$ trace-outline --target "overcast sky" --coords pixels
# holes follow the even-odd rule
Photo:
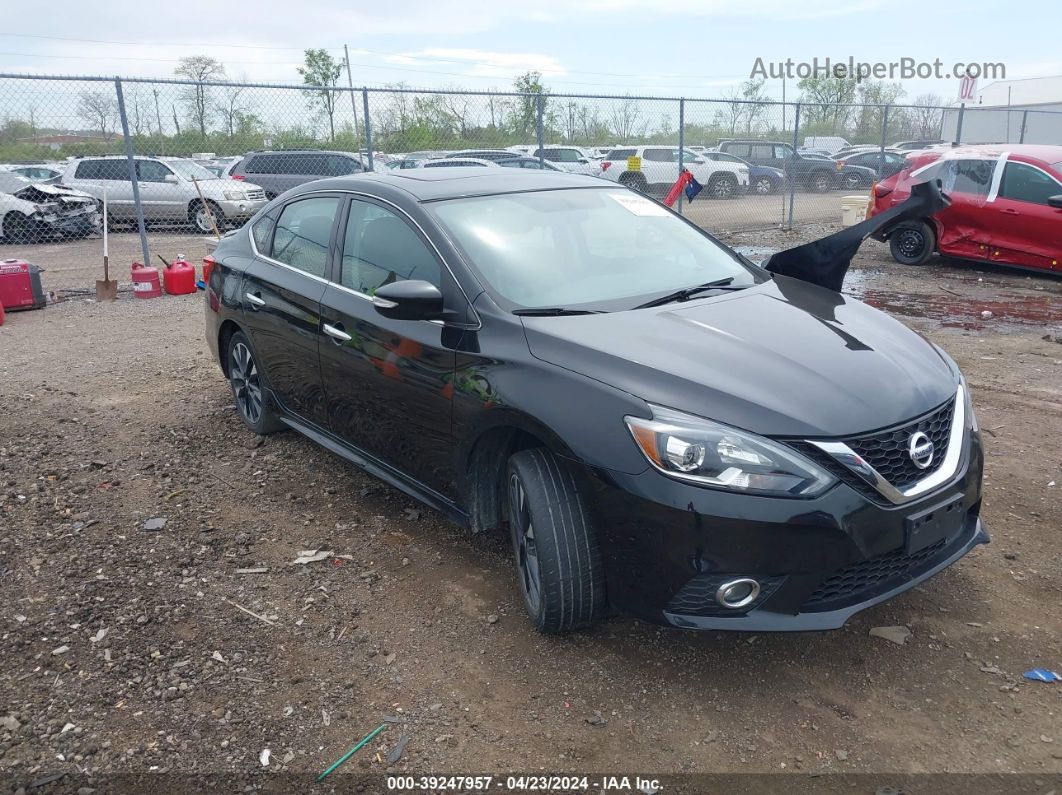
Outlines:
[[[905,56],[921,60],[1004,62],[1008,78],[1062,74],[1058,0],[1022,3],[1020,14],[1001,3],[970,0],[950,10],[941,3],[868,0],[549,0],[513,3],[463,0],[388,0],[343,2],[262,0],[241,5],[193,0],[182,2],[92,3],[54,0],[35,13],[10,14],[0,38],[0,70],[23,73],[170,76],[181,55],[209,54],[223,61],[231,77],[263,82],[299,82],[295,68],[305,47],[324,47],[340,57],[344,43],[350,46],[355,85],[403,82],[414,87],[510,88],[514,76],[530,69],[540,70],[550,89],[575,93],[633,93],[717,97],[748,77],[757,57],[772,61],[824,58],[890,61]],[[951,100],[957,95],[958,80],[908,80],[907,99],[931,91]],[[781,97],[781,81],[769,82],[769,94]]]

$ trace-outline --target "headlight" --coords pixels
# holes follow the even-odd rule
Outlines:
[[[245,192],[239,191],[224,191],[223,194],[225,199],[231,201],[238,201],[245,200],[246,196]]]
[[[785,497],[809,497],[819,495],[835,483],[834,477],[796,452],[765,438],[702,418],[651,405],[653,420],[626,415],[625,421],[639,447],[655,468],[671,477],[725,490]]]

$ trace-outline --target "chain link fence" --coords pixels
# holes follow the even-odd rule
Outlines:
[[[113,278],[128,283],[131,263],[187,258],[195,263],[209,250],[209,239],[243,223],[274,196],[309,180],[373,170],[469,165],[573,171],[620,183],[662,198],[686,168],[702,188],[692,201],[680,194],[675,209],[716,234],[840,222],[842,196],[867,193],[875,181],[898,171],[905,152],[891,148],[899,142],[1062,143],[1062,112],[890,105],[830,105],[709,99],[450,91],[119,78],[0,75],[0,259],[24,259],[45,268],[46,289],[85,289],[102,276],[104,216]],[[840,158],[841,147],[856,147]]]

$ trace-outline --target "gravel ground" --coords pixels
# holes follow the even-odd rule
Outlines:
[[[539,637],[525,621],[505,538],[475,537],[291,432],[260,439],[244,431],[203,340],[202,300],[197,296],[98,305],[81,299],[9,316],[0,336],[0,653],[0,778],[14,790],[65,773],[65,777],[37,790],[106,787],[115,773],[231,774],[233,784],[299,789],[385,720],[387,728],[347,763],[337,783],[382,793],[384,771],[428,773],[875,773],[859,793],[924,772],[1020,773],[1041,794],[1062,772],[1062,685],[1024,682],[1022,672],[1037,666],[1062,670],[1062,558],[1058,541],[1062,504],[1062,282],[945,263],[903,270],[872,242],[856,263],[851,288],[926,334],[955,357],[968,375],[988,450],[984,511],[993,542],[913,591],[858,615],[837,632],[781,635],[691,634],[617,617],[584,634]],[[734,235],[737,244],[778,247],[795,243],[792,234]],[[904,646],[868,634],[878,626],[906,626],[912,634]],[[327,552],[316,562],[295,563],[302,550]],[[689,778],[669,791],[706,792]],[[387,761],[403,736],[409,739],[398,759]]]

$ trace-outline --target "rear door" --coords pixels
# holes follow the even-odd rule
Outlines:
[[[644,147],[642,157],[642,171],[649,185],[657,190],[669,188],[678,179],[676,154],[677,150],[665,147]]]
[[[263,216],[251,230],[258,254],[245,274],[241,298],[246,324],[269,386],[280,403],[288,410],[321,427],[327,427],[318,351],[321,332],[320,301],[326,286],[335,244],[335,228],[342,200],[338,195],[323,194],[295,199]]]
[[[167,178],[175,178],[174,172],[163,163],[155,160],[137,159],[136,166],[140,196],[146,218],[176,222],[187,220],[187,205],[180,183],[166,182]]]
[[[987,217],[994,214],[985,210],[997,161],[993,159],[952,159],[941,161],[939,167],[927,169],[917,181],[934,178],[941,179],[942,189],[951,199],[951,204],[934,215],[940,225],[938,245],[941,253],[956,256],[983,259],[990,258],[991,250],[990,246],[995,234],[985,222]]]
[[[106,196],[109,217],[125,219],[135,217],[132,190],[132,182],[129,176],[127,159],[110,158],[108,159],[86,159],[78,162],[73,180],[66,185],[86,192],[101,200]]]
[[[988,204],[993,226],[998,232],[998,245],[993,247],[991,258],[1023,266],[1062,271],[1062,210],[1050,207],[1047,202],[1050,197],[1062,195],[1062,186],[1056,178],[1043,169],[1027,163],[1008,161],[1004,167],[997,197]]]
[[[444,496],[453,498],[451,416],[455,351],[443,342],[452,331],[438,322],[391,320],[377,313],[370,297],[378,287],[398,280],[419,279],[438,285],[448,300],[465,300],[452,297],[455,287],[433,248],[409,220],[392,208],[368,199],[351,198],[340,238],[341,259],[322,300],[322,319],[326,333],[321,342],[321,368],[327,403],[327,421],[333,433],[380,461],[412,477]]]

